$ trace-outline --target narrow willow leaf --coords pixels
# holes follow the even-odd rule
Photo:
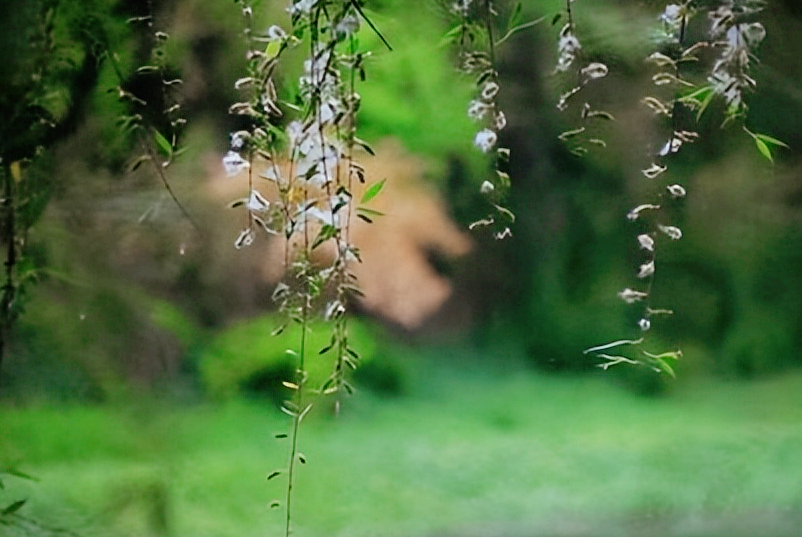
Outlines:
[[[773,156],[771,150],[766,142],[765,142],[759,138],[753,137],[754,141],[758,150],[761,154],[763,156],[770,161],[774,162]]]
[[[153,129],[152,134],[157,146],[164,157],[168,159],[172,156],[173,152],[173,148],[171,143],[157,130]]]
[[[288,434],[286,433],[276,433],[274,436],[274,438],[279,439],[284,439],[288,438]]]
[[[290,401],[284,401],[280,409],[287,414],[293,417],[297,417],[299,413],[297,405]]]
[[[278,508],[281,506],[281,502],[277,500],[274,500],[270,502],[269,507],[272,509]]]
[[[442,47],[449,45],[456,42],[461,34],[463,30],[463,24],[458,24],[445,33],[441,39],[439,46]]]
[[[306,457],[303,453],[298,453],[297,455],[298,461],[302,464],[306,464],[307,460]]]
[[[382,179],[382,180],[374,184],[367,188],[361,198],[360,203],[363,204],[367,203],[376,197],[382,190],[386,182],[386,179]]]
[[[654,361],[656,362],[657,366],[661,371],[666,373],[670,375],[671,377],[676,379],[676,374],[673,368],[664,360],[659,358],[655,358]]]
[[[297,390],[301,387],[296,384],[288,381],[282,381],[282,385],[287,388],[294,390]]]
[[[508,31],[512,29],[517,26],[521,19],[522,15],[522,3],[518,2],[515,6],[511,15],[508,21],[507,28]]]
[[[356,212],[359,212],[369,216],[379,217],[381,216],[385,216],[384,212],[379,211],[365,207],[358,207]]]
[[[595,352],[612,348],[623,345],[638,345],[644,342],[644,337],[636,340],[620,340],[605,344],[594,347],[589,348],[583,351],[584,354]]]
[[[765,134],[755,133],[755,137],[763,141],[768,144],[780,146],[786,148],[790,148],[787,144],[777,139]]]
[[[501,214],[505,216],[510,222],[515,222],[516,218],[514,213],[508,209],[502,206],[495,204],[493,204],[494,208]]]
[[[368,153],[372,156],[375,156],[375,152],[369,144],[363,140],[362,140],[358,138],[354,138],[354,142],[355,144],[360,146],[361,147]]]
[[[268,62],[278,57],[282,50],[284,46],[283,42],[279,41],[272,41],[265,47],[265,56],[264,61]]]
[[[565,141],[582,133],[586,130],[584,126],[580,128],[574,129],[563,132],[558,137],[561,141]]]
[[[266,479],[269,481],[275,478],[276,477],[280,476],[283,472],[279,470],[275,470],[269,474],[268,475]]]
[[[28,499],[22,499],[24,500],[19,500],[12,503],[0,511],[0,516],[7,516],[15,513],[24,506]]]
[[[331,239],[336,236],[338,231],[336,227],[329,224],[324,224],[320,230],[311,247],[312,251],[313,250],[320,246],[324,242]]]
[[[235,241],[234,245],[236,249],[240,249],[244,247],[250,246],[253,242],[255,238],[254,232],[252,228],[245,228],[239,235]]]
[[[299,415],[298,418],[299,421],[302,421],[304,418],[309,412],[312,408],[313,406],[310,402]]]
[[[149,155],[143,155],[134,160],[134,161],[130,166],[129,164],[128,172],[131,173],[135,171],[145,162],[146,162],[152,159]]]
[[[683,355],[681,350],[676,351],[672,351],[666,352],[659,354],[654,354],[647,351],[642,351],[644,355],[654,359],[662,359],[669,358],[677,360]]]

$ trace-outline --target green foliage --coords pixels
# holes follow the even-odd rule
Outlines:
[[[725,375],[743,378],[755,378],[787,369],[791,365],[799,363],[798,351],[795,345],[793,325],[789,322],[778,319],[776,312],[764,306],[751,305],[748,311],[743,312],[723,343],[717,363],[718,370]]]
[[[369,80],[361,88],[360,130],[364,138],[374,141],[386,136],[398,137],[409,151],[429,157],[434,164],[439,163],[444,155],[455,154],[477,166],[481,159],[471,151],[470,138],[465,135],[472,130],[472,124],[466,114],[472,88],[461,79],[438,46],[439,35],[443,32],[443,22],[425,10],[410,9],[402,3],[376,16],[376,24],[392,37],[394,48],[392,53],[383,52],[378,38],[367,35],[363,38],[366,47],[377,50],[369,65]]]
[[[296,348],[303,329],[299,323],[290,323],[280,334],[274,335],[277,326],[281,325],[281,319],[273,314],[241,322],[220,332],[207,343],[198,359],[202,380],[209,394],[216,399],[227,399],[247,391],[249,386],[280,401],[285,396],[281,384],[289,378],[297,365],[290,351]],[[331,344],[331,331],[327,324],[319,321],[309,323],[306,342],[308,354],[305,366],[308,373],[308,388],[318,389],[332,372],[331,360],[325,355],[319,357],[318,352]],[[366,365],[383,359],[378,353],[378,340],[373,328],[357,319],[348,319],[348,343],[359,351],[361,364]],[[394,381],[382,380],[389,385]]]
[[[63,400],[112,400],[125,397],[132,384],[153,387],[160,383],[175,382],[180,377],[184,356],[200,339],[200,331],[190,319],[173,305],[147,296],[140,291],[98,284],[91,289],[56,284],[52,281],[35,289],[26,315],[22,318],[12,347],[14,352],[8,364],[6,386],[20,398]],[[74,305],[81,302],[79,309]]]
[[[642,400],[608,382],[614,371],[589,377],[538,375],[512,364],[510,358],[443,348],[410,353],[413,387],[405,399],[389,399],[364,393],[347,404],[339,421],[317,422],[303,430],[308,463],[299,478],[297,535],[385,536],[388,527],[397,535],[472,534],[550,535],[558,525],[585,528],[588,535],[631,535],[639,537],[688,534],[690,525],[707,537],[746,535],[794,536],[798,526],[792,507],[798,499],[802,469],[795,463],[802,445],[799,416],[802,405],[802,379],[798,373],[746,383],[703,380],[675,383],[672,398]],[[161,481],[173,536],[238,537],[279,533],[279,523],[267,505],[278,480],[265,481],[271,469],[266,462],[281,456],[282,444],[271,440],[273,433],[284,430],[287,417],[264,404],[235,398],[222,405],[166,406],[59,405],[4,408],[0,455],[18,453],[25,471],[41,479],[33,484],[9,478],[4,483],[14,498],[32,498],[23,509],[32,516],[68,527],[82,536],[125,537],[159,535],[150,518],[158,496],[148,487]]]

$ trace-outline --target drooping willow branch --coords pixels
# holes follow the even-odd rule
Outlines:
[[[457,19],[444,38],[458,45],[459,70],[474,78],[477,94],[469,103],[467,113],[470,118],[482,126],[474,135],[473,145],[484,153],[493,153],[493,176],[480,184],[480,192],[487,198],[493,213],[469,225],[470,229],[491,225],[495,239],[503,239],[512,235],[511,226],[515,220],[515,215],[505,206],[510,188],[510,177],[504,170],[510,158],[510,152],[508,148],[498,146],[499,134],[507,125],[507,119],[498,102],[498,96],[501,88],[497,64],[497,48],[518,32],[533,27],[544,19],[543,17],[521,24],[522,6],[520,2],[514,6],[503,30],[498,30],[500,16],[491,0],[462,0],[448,5],[449,13]]]
[[[248,98],[231,106],[230,113],[245,116],[253,127],[231,134],[231,148],[222,161],[229,176],[248,172],[248,196],[233,203],[233,207],[245,207],[246,223],[233,245],[237,248],[249,247],[262,232],[284,242],[286,278],[276,286],[273,298],[287,322],[301,326],[298,348],[287,350],[294,362],[294,376],[283,384],[293,394],[281,407],[292,419],[289,436],[287,467],[270,472],[269,480],[286,474],[284,505],[286,536],[291,532],[292,504],[298,462],[302,464],[307,460],[299,451],[301,424],[318,396],[336,396],[335,409],[339,409],[341,394],[353,391],[345,373],[358,365],[359,353],[350,345],[346,312],[351,296],[361,293],[350,265],[360,260],[359,251],[350,241],[351,227],[357,218],[368,222],[380,214],[364,205],[380,192],[384,182],[367,185],[364,169],[355,158],[358,149],[373,153],[367,144],[357,137],[357,113],[361,101],[356,89],[357,78],[364,80],[367,51],[358,50],[356,35],[364,21],[389,49],[387,39],[379,33],[357,0],[302,0],[290,3],[287,9],[293,26],[289,32],[274,24],[263,33],[254,31],[252,6],[242,2],[248,53],[247,75],[236,81],[236,88],[245,92]],[[307,52],[295,99],[291,103],[281,97],[273,76],[288,49],[304,45]],[[319,315],[332,324],[330,343],[321,349],[308,349],[307,331],[314,317]],[[310,378],[306,364],[315,351],[332,362],[331,373],[327,379]],[[292,117],[282,127],[279,121],[286,113]]]
[[[658,18],[661,25],[662,49],[651,54],[647,60],[658,69],[651,79],[656,88],[669,88],[673,94],[667,99],[658,95],[650,95],[641,100],[656,116],[667,118],[670,129],[667,141],[654,152],[652,164],[640,171],[645,179],[654,184],[652,199],[633,208],[627,215],[628,220],[642,224],[637,239],[639,250],[645,252],[645,257],[635,276],[646,285],[643,289],[626,288],[617,295],[628,304],[640,304],[642,311],[637,326],[642,333],[651,331],[653,318],[674,313],[670,309],[652,307],[652,295],[657,269],[657,251],[661,240],[676,241],[684,236],[680,228],[666,222],[668,206],[687,195],[686,187],[670,178],[669,163],[682,148],[699,137],[693,126],[684,124],[689,111],[696,111],[697,122],[715,97],[720,96],[726,101],[725,124],[746,116],[747,107],[744,100],[744,92],[753,89],[756,83],[748,74],[754,48],[765,38],[765,30],[761,24],[750,19],[765,6],[760,0],[724,0],[713,8],[689,0],[680,4],[668,3]],[[599,366],[605,369],[619,363],[645,365],[657,371],[674,376],[673,368],[666,359],[677,359],[682,355],[680,350],[654,354],[640,348],[645,338],[636,340],[624,340],[637,350],[637,356],[615,356],[600,352],[618,344],[600,345],[587,350],[602,360]],[[722,50],[703,86],[687,79],[683,66],[689,62],[699,63],[699,52],[709,48]],[[706,12],[710,23],[709,39],[687,44],[689,21],[700,12]],[[752,137],[761,153],[771,160],[769,145],[785,145],[780,141],[765,135],[753,133],[744,126],[744,130]]]

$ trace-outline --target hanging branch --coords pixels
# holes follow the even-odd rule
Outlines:
[[[134,171],[147,161],[172,201],[184,217],[198,232],[202,229],[178,197],[171,185],[166,173],[167,168],[187,149],[179,147],[178,134],[186,123],[186,119],[180,116],[181,107],[174,95],[174,90],[184,82],[179,78],[168,78],[165,56],[165,46],[170,37],[166,32],[156,29],[154,25],[154,14],[152,0],[148,0],[149,15],[127,19],[128,25],[145,24],[152,54],[151,64],[138,67],[136,71],[136,75],[153,74],[158,76],[163,107],[162,113],[170,122],[170,131],[166,136],[141,113],[134,113],[120,118],[119,123],[124,132],[133,132],[142,153],[129,167],[129,171]],[[135,108],[145,108],[149,103],[123,88],[126,78],[115,55],[106,42],[106,55],[120,84],[115,89],[119,99]]]
[[[473,145],[483,153],[493,153],[492,161],[493,175],[481,183],[479,191],[487,200],[492,210],[491,214],[469,225],[469,229],[492,225],[494,238],[500,240],[512,236],[511,226],[515,220],[515,214],[505,206],[510,187],[510,177],[504,170],[509,162],[510,152],[508,148],[498,146],[499,134],[507,125],[507,119],[498,102],[498,96],[501,89],[496,57],[498,47],[516,33],[533,27],[544,19],[543,17],[521,24],[522,4],[517,2],[511,12],[501,39],[496,39],[499,15],[491,0],[462,0],[449,5],[449,13],[457,18],[457,23],[445,34],[445,40],[456,43],[459,51],[459,70],[468,75],[474,77],[477,94],[468,106],[467,113],[469,118],[480,124],[481,128],[474,134]]]
[[[372,155],[372,149],[357,136],[357,113],[361,101],[356,89],[357,76],[364,81],[366,52],[358,50],[356,36],[364,20],[389,49],[389,45],[363,11],[360,3],[354,0],[299,0],[288,5],[292,26],[289,32],[273,24],[264,34],[253,31],[253,10],[247,2],[242,2],[248,53],[247,74],[234,85],[248,96],[230,107],[229,113],[246,116],[252,127],[232,134],[230,150],[222,160],[228,176],[247,172],[248,196],[232,203],[231,207],[245,207],[246,224],[233,244],[237,249],[252,245],[260,230],[284,241],[287,278],[278,284],[272,296],[286,320],[275,332],[280,334],[290,322],[300,325],[301,333],[297,349],[287,350],[296,371],[291,379],[282,383],[293,395],[281,408],[292,420],[289,433],[278,436],[290,439],[286,468],[270,472],[268,480],[287,475],[284,493],[285,535],[290,534],[297,463],[304,464],[307,458],[299,451],[301,423],[320,396],[334,396],[335,413],[339,411],[342,394],[354,391],[345,375],[359,363],[359,353],[350,346],[346,312],[350,299],[361,292],[350,264],[360,261],[359,250],[350,242],[351,226],[358,219],[368,223],[381,214],[367,206],[380,192],[385,181],[367,184],[364,169],[356,160],[356,152],[361,149]],[[273,76],[286,50],[304,43],[307,53],[294,102],[281,100]],[[310,378],[306,368],[309,356],[307,333],[314,318],[320,314],[331,325],[330,343],[316,353],[329,358],[333,366],[327,379]],[[277,122],[285,113],[295,116],[281,129]],[[319,259],[325,249],[334,253],[330,264]],[[280,507],[283,502],[276,500],[270,505]],[[361,199],[356,193],[364,187]]]
[[[593,125],[597,120],[612,121],[616,118],[610,113],[593,107],[587,99],[585,90],[592,82],[606,77],[609,71],[608,66],[604,63],[597,61],[586,62],[583,57],[583,48],[577,34],[576,24],[573,7],[574,0],[566,0],[564,13],[566,21],[559,33],[557,62],[554,73],[558,75],[567,75],[573,80],[567,85],[571,87],[560,94],[557,106],[559,112],[567,112],[574,102],[581,96],[585,102],[580,106],[578,124],[560,134],[558,138],[569,146],[571,153],[577,156],[584,156],[588,151],[587,144],[603,147],[607,145],[604,140],[591,134]],[[563,16],[559,14],[552,20],[556,24]]]

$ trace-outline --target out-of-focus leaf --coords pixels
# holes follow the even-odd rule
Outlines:
[[[518,2],[515,6],[511,15],[508,21],[507,28],[508,31],[518,25],[521,19],[522,15],[522,3]]]
[[[153,134],[153,138],[159,150],[165,158],[170,159],[173,153],[173,148],[171,143],[158,131],[154,129],[152,132]]]
[[[24,499],[20,500],[14,502],[7,506],[1,511],[0,510],[0,515],[7,516],[15,513],[24,506],[27,501],[28,500]]]

